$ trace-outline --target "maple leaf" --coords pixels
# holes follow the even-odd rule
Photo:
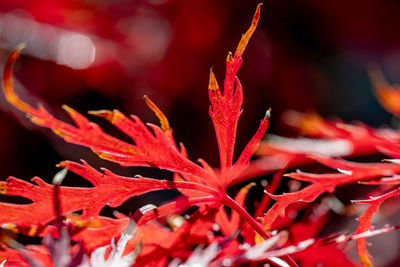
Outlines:
[[[255,154],[261,158],[251,162],[250,167],[241,173],[234,181],[236,183],[246,180],[250,177],[256,177],[282,169],[303,165],[314,161],[308,156],[311,154],[316,154],[328,157],[348,157],[372,154],[378,152],[385,154],[391,157],[400,158],[400,135],[399,131],[387,128],[374,129],[360,122],[352,123],[346,123],[337,119],[335,120],[327,120],[314,113],[303,113],[291,110],[284,113],[283,120],[286,124],[295,129],[301,134],[310,138],[301,137],[299,138],[288,138],[272,135],[268,135],[260,144],[258,149]]]
[[[296,192],[289,193],[285,193],[282,195],[273,195],[268,193],[270,197],[277,201],[267,212],[262,219],[263,223],[262,224],[265,229],[271,229],[272,224],[278,216],[283,216],[288,205],[301,201],[302,202],[312,202],[319,196],[325,192],[333,192],[337,186],[384,176],[391,176],[400,172],[400,164],[382,163],[356,163],[343,160],[327,158],[321,156],[313,155],[312,158],[318,162],[324,165],[339,171],[338,173],[318,174],[306,173],[299,171],[287,174],[285,176],[301,181],[310,182],[311,184]]]
[[[213,227],[215,220],[215,215],[218,209],[206,207],[202,207],[194,213],[177,228],[172,232],[167,231],[167,234],[161,233],[160,241],[155,241],[153,237],[155,232],[158,233],[163,230],[155,225],[148,224],[139,229],[139,231],[142,235],[143,251],[137,260],[138,266],[142,266],[159,261],[162,259],[168,258],[171,254],[175,254],[176,257],[183,257],[187,256],[182,253],[182,251],[189,251],[194,245],[205,244],[212,242],[209,237],[209,233]]]
[[[332,120],[327,120],[314,113],[304,113],[293,111],[289,111],[284,114],[283,119],[286,124],[295,129],[305,136],[326,140],[342,140],[348,142],[347,152],[343,144],[341,146],[342,150],[337,148],[331,152],[331,156],[353,156],[369,154],[381,151],[379,147],[385,147],[392,146],[400,143],[400,132],[389,128],[384,128],[375,129],[368,126],[361,122],[357,121],[353,123],[346,123],[338,119]],[[318,150],[313,153],[320,153]],[[278,147],[282,147],[277,142]],[[330,153],[325,150],[324,153]],[[333,151],[336,155],[332,155]],[[346,155],[338,155],[341,153]]]
[[[63,107],[71,117],[78,127],[59,121],[46,111],[41,105],[36,109],[24,102],[15,94],[12,84],[12,66],[19,56],[20,46],[10,54],[4,72],[4,89],[7,100],[28,115],[35,124],[52,129],[57,134],[69,142],[90,148],[102,158],[118,163],[124,166],[150,166],[185,174],[193,180],[219,187],[223,189],[228,185],[234,173],[245,168],[259,141],[264,134],[268,125],[269,112],[261,122],[259,129],[241,154],[234,167],[232,164],[233,151],[237,125],[242,104],[242,88],[236,75],[242,63],[242,55],[247,44],[257,25],[260,14],[260,4],[254,16],[252,24],[247,32],[243,36],[234,55],[229,54],[226,62],[227,66],[225,84],[223,94],[219,89],[212,70],[210,76],[209,95],[211,103],[210,114],[214,124],[218,142],[221,161],[221,170],[234,169],[235,171],[228,174],[218,176],[211,172],[209,166],[203,161],[199,161],[203,164],[203,168],[184,157],[175,144],[168,121],[165,116],[154,103],[145,97],[146,102],[159,118],[161,122],[161,129],[154,125],[149,125],[153,133],[148,129],[138,117],[134,116],[130,119],[117,110],[111,111],[91,111],[90,114],[99,116],[108,120],[115,126],[130,137],[135,145],[117,139],[103,132],[99,126],[91,122],[71,108],[65,105]]]
[[[19,47],[10,54],[4,70],[3,85],[6,98],[13,105],[26,113],[33,123],[48,128],[68,142],[91,148],[101,158],[118,163],[123,166],[149,166],[167,170],[180,174],[183,180],[168,181],[139,177],[135,178],[121,177],[105,169],[100,173],[86,163],[79,164],[67,161],[60,163],[59,167],[64,167],[90,181],[95,187],[89,188],[59,187],[60,211],[62,215],[83,209],[82,218],[96,217],[105,205],[117,207],[130,197],[161,189],[177,189],[184,193],[182,197],[143,214],[137,224],[141,225],[155,218],[171,213],[180,212],[191,206],[208,204],[215,207],[226,205],[239,214],[241,218],[248,222],[260,236],[265,238],[269,236],[257,222],[235,201],[226,194],[226,188],[234,179],[241,172],[249,165],[249,161],[268,127],[270,114],[268,109],[257,130],[234,164],[233,155],[237,126],[241,110],[243,97],[241,85],[236,75],[242,63],[242,55],[257,25],[260,15],[260,4],[257,8],[251,26],[241,39],[234,55],[229,53],[226,62],[226,72],[224,90],[220,90],[213,72],[210,73],[209,94],[211,105],[209,113],[213,122],[217,138],[220,158],[220,171],[215,171],[204,161],[199,159],[201,166],[188,159],[183,145],[178,149],[172,134],[167,118],[151,100],[145,97],[146,102],[160,120],[162,128],[150,124],[146,125],[136,116],[127,117],[117,110],[111,111],[91,111],[90,114],[103,117],[132,139],[134,144],[122,141],[105,133],[102,129],[68,106],[63,106],[77,126],[70,125],[55,118],[41,105],[35,108],[24,102],[15,94],[12,84],[12,67],[23,47]],[[6,211],[8,215],[0,215],[0,223],[15,223],[21,225],[44,224],[55,218],[55,214],[48,211],[48,207],[52,205],[51,196],[55,186],[47,184],[37,177],[33,178],[36,185],[11,177],[5,182],[0,182],[2,194],[23,196],[33,201],[31,204],[23,205],[0,203],[0,211]],[[288,259],[289,264],[296,265]]]
[[[145,178],[141,177],[135,178],[121,177],[105,169],[103,174],[97,171],[86,163],[80,164],[73,162],[65,161],[58,165],[64,167],[90,181],[95,187],[90,188],[60,187],[60,198],[62,214],[66,214],[76,211],[83,210],[82,218],[97,216],[102,208],[106,205],[113,207],[117,207],[130,197],[148,192],[162,189],[181,188],[201,191],[210,195],[204,198],[193,198],[188,201],[193,204],[211,202],[217,200],[212,195],[217,193],[211,188],[200,184],[188,182],[178,182]],[[48,210],[52,205],[54,186],[46,183],[41,179],[37,177],[32,179],[37,185],[37,186],[25,181],[11,177],[5,182],[0,182],[0,187],[3,188],[3,194],[23,196],[33,201],[33,203],[24,205],[20,205],[8,203],[0,203],[0,210],[7,211],[0,214],[0,224],[9,223],[15,223],[20,225],[45,224],[55,218],[55,214]]]

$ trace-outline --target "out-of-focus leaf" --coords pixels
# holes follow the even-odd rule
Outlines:
[[[375,213],[377,213],[380,206],[385,200],[392,198],[400,194],[400,188],[395,189],[389,192],[384,195],[376,197],[372,197],[368,200],[364,200],[352,201],[359,204],[367,204],[369,205],[362,215],[358,218],[359,224],[354,234],[355,235],[366,232],[366,231],[373,230],[371,223],[373,217]],[[370,261],[370,256],[366,247],[368,244],[364,237],[357,240],[357,252],[361,260],[362,266],[372,266],[371,259]]]

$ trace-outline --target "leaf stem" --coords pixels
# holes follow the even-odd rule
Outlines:
[[[222,200],[223,204],[230,207],[230,208],[234,210],[248,223],[249,223],[258,234],[265,239],[267,239],[271,238],[271,235],[265,231],[264,230],[260,224],[242,207],[235,201],[227,195],[225,195]],[[288,255],[284,256],[281,257],[286,261],[289,266],[294,267],[298,267],[298,266],[294,260]]]
[[[264,231],[264,230],[260,224],[242,207],[235,201],[233,199],[226,195],[223,199],[224,204],[228,206],[234,210],[247,222],[252,226],[257,233],[265,239],[267,239],[271,238],[271,235]]]

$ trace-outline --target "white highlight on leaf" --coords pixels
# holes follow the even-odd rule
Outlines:
[[[305,154],[316,154],[328,157],[334,157],[345,156],[349,155],[353,153],[353,145],[348,141],[344,139],[335,139],[331,140],[325,139],[301,138],[288,138],[270,134],[266,140],[268,144],[277,148],[280,149],[286,150],[290,152]]]
[[[350,170],[346,170],[338,168],[337,169],[340,173],[348,175],[352,175],[353,173],[354,172]]]
[[[177,259],[173,260],[168,266],[169,267],[207,267],[209,264],[216,256],[220,250],[219,244],[216,242],[203,249],[201,247],[197,247],[192,254],[187,260],[185,263],[183,263],[179,264],[179,260]]]
[[[344,204],[337,198],[333,196],[327,196],[329,197],[325,197],[322,201],[322,204],[327,206],[332,210],[338,214],[342,214],[344,213],[346,208]]]
[[[127,229],[121,236],[117,244],[116,245],[114,237],[111,241],[111,245],[112,249],[109,256],[107,260],[105,260],[105,255],[107,250],[109,246],[100,247],[93,251],[91,255],[89,261],[86,256],[82,264],[77,267],[129,267],[133,265],[141,249],[141,244],[132,252],[124,256],[122,256],[128,241],[134,237],[136,233],[132,233],[136,225],[134,221],[130,219]]]
[[[290,267],[290,265],[288,264],[283,260],[277,257],[273,257],[269,259],[271,260],[271,261],[275,263],[279,266],[284,267]]]
[[[271,247],[274,246],[278,247],[282,245],[282,238],[286,243],[287,237],[287,232],[283,231],[274,236],[260,244],[257,245],[250,248],[245,252],[237,257],[231,258],[232,262],[240,262],[244,260],[246,261],[248,260],[261,261],[267,259],[273,259],[279,261],[279,266],[287,266],[285,262],[278,258],[284,256],[297,252],[301,251],[305,249],[314,244],[315,240],[313,239],[308,239],[300,242],[296,245],[294,245],[274,250],[271,250]]]
[[[256,245],[250,248],[245,252],[243,256],[248,259],[255,259],[257,258],[274,245],[275,245],[282,236],[282,234],[280,233],[272,237],[259,244]]]
[[[274,262],[279,266],[289,266],[286,262],[279,258],[280,257],[304,250],[310,246],[315,243],[315,239],[308,239],[300,242],[295,245],[287,246],[289,247],[279,248],[287,241],[288,235],[287,231],[283,231],[261,243],[249,248],[244,252],[237,256],[224,258],[221,262],[228,262],[233,264],[245,262],[249,260],[258,261],[262,261],[268,259]],[[279,249],[270,249],[273,247],[277,247]]]
[[[61,185],[62,182],[66,176],[68,171],[69,170],[65,168],[63,169],[56,174],[53,178],[52,183],[53,184]]]
[[[340,243],[345,241],[349,239],[348,238],[346,235],[343,234],[339,236],[335,239],[337,243]]]
[[[397,164],[400,164],[400,159],[384,159],[385,162],[389,162]]]
[[[354,235],[351,236],[351,239],[356,240],[362,238],[370,237],[381,234],[390,232],[397,229],[395,228],[397,227],[391,227],[387,225],[386,224],[383,228],[375,230],[368,230],[364,232]]]

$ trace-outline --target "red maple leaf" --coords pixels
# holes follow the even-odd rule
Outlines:
[[[242,219],[248,222],[258,234],[265,238],[270,237],[259,224],[234,200],[227,195],[226,188],[249,164],[249,160],[257,148],[268,126],[270,113],[268,110],[255,133],[234,164],[233,155],[237,126],[241,111],[243,98],[241,85],[236,75],[242,63],[242,55],[257,25],[260,15],[260,4],[257,8],[251,26],[241,39],[234,55],[229,53],[226,62],[226,72],[224,88],[221,93],[213,72],[210,73],[209,94],[211,105],[209,113],[213,122],[217,138],[220,158],[220,170],[214,171],[204,160],[199,160],[201,166],[188,159],[183,145],[177,146],[167,119],[158,107],[149,99],[145,97],[146,102],[160,120],[162,128],[150,124],[146,125],[136,116],[127,117],[117,110],[111,111],[106,110],[89,112],[90,114],[103,117],[132,139],[133,143],[125,142],[107,134],[98,126],[68,106],[63,106],[77,126],[66,123],[55,118],[41,105],[35,108],[24,102],[14,93],[12,82],[12,66],[17,59],[22,47],[19,47],[10,54],[4,70],[3,83],[5,95],[9,102],[27,114],[33,123],[48,128],[68,142],[91,148],[99,157],[126,166],[149,166],[168,170],[179,174],[181,178],[170,181],[139,177],[133,178],[119,176],[103,168],[102,174],[84,162],[80,164],[68,161],[63,162],[58,165],[78,174],[93,184],[92,188],[59,187],[59,207],[62,215],[83,209],[82,219],[96,217],[105,205],[117,207],[130,197],[162,189],[177,189],[184,193],[182,197],[143,214],[138,221],[140,225],[160,216],[185,210],[191,206],[200,206],[207,204],[213,207],[227,206],[238,213]],[[11,177],[5,182],[0,182],[0,186],[2,194],[23,196],[33,201],[31,204],[23,205],[0,203],[0,223],[15,223],[19,225],[46,224],[57,216],[48,208],[53,205],[52,194],[54,186],[46,183],[38,177],[32,178],[36,185]],[[288,263],[295,265],[288,257]]]
[[[262,219],[264,228],[266,229],[270,229],[272,224],[278,216],[283,216],[288,205],[298,202],[312,202],[319,196],[325,192],[333,192],[337,186],[375,178],[385,176],[392,176],[395,174],[400,172],[400,164],[382,163],[356,163],[343,160],[327,158],[321,156],[313,155],[312,158],[324,165],[339,171],[338,173],[318,174],[306,173],[299,171],[292,173],[286,174],[287,177],[301,181],[310,182],[311,184],[298,191],[275,196],[270,194],[271,198],[277,201],[267,212]]]
[[[314,161],[308,156],[311,154],[317,154],[329,157],[348,157],[372,154],[377,152],[381,152],[391,157],[400,158],[400,135],[398,131],[388,128],[374,129],[360,122],[352,123],[346,123],[337,119],[335,120],[327,120],[314,113],[303,113],[290,110],[284,113],[283,117],[283,121],[288,125],[296,130],[301,134],[310,138],[288,138],[271,135],[267,136],[266,140],[261,142],[258,149],[255,154],[261,158],[251,162],[250,166],[235,179],[235,182],[246,180],[250,177],[257,177],[280,169],[293,167],[303,165]]]

